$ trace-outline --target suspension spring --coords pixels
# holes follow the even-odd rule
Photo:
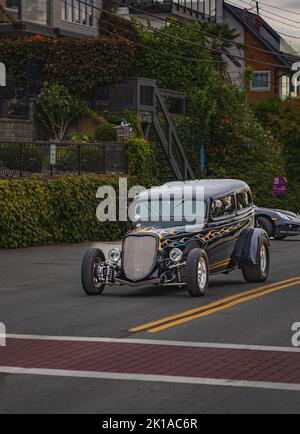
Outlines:
[[[114,279],[114,268],[112,266],[108,265],[107,274],[107,282],[112,283],[113,283]]]
[[[182,275],[182,271],[181,267],[178,267],[176,271],[177,282],[180,283],[184,282],[183,281]]]

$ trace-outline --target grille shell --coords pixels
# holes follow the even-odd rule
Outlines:
[[[123,244],[122,265],[124,276],[129,280],[135,282],[146,279],[152,274],[156,266],[158,249],[158,237],[153,234],[152,235],[146,234],[140,234],[136,235],[132,234],[125,237]]]

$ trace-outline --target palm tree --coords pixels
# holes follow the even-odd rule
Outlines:
[[[227,51],[233,47],[241,48],[241,46],[236,40],[240,35],[236,29],[230,28],[228,24],[209,23],[205,23],[201,26],[206,35],[207,33],[207,38],[209,47],[212,51],[213,55],[215,59],[220,61],[223,63],[217,63],[216,66],[222,78],[226,81],[230,80],[229,74],[227,72],[227,65],[224,59],[224,55],[231,54]]]

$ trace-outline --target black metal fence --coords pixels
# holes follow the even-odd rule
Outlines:
[[[77,175],[90,173],[99,174],[126,174],[128,170],[127,154],[125,145],[117,144],[53,143],[46,142],[18,143],[0,143],[0,177],[5,178],[13,178],[37,176],[46,177],[57,175]]]

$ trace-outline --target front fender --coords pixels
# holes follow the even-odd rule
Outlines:
[[[246,260],[248,262],[254,265],[258,265],[258,250],[261,238],[266,237],[270,246],[269,238],[267,234],[263,229],[259,228],[252,228],[248,231],[244,231],[240,236],[235,247],[234,251],[232,255],[232,260],[239,263]]]

